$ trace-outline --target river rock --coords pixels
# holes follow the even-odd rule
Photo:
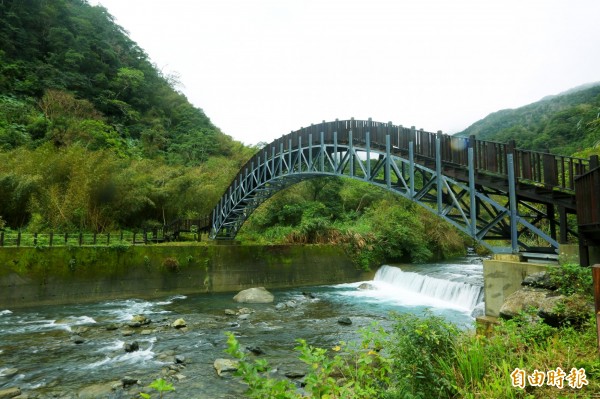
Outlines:
[[[186,359],[185,356],[181,355],[176,355],[174,359],[176,364],[184,364]]]
[[[85,342],[84,338],[78,335],[74,335],[70,338],[73,343],[78,344],[83,344]]]
[[[134,315],[131,320],[131,321],[128,325],[131,327],[139,327],[143,325],[146,325],[151,323],[150,319],[143,315]]]
[[[124,348],[125,352],[129,353],[134,352],[139,350],[139,344],[137,341],[133,341],[133,342],[124,344]]]
[[[233,316],[237,315],[237,312],[231,309],[225,309],[224,313],[229,316]]]
[[[534,288],[526,286],[511,294],[506,298],[499,312],[500,316],[507,319],[511,319],[521,312],[531,308],[539,309],[545,298],[552,295],[552,292],[546,289]]]
[[[304,377],[306,374],[305,372],[301,371],[294,370],[292,371],[288,371],[283,374],[288,378],[292,379],[296,379]]]
[[[357,288],[357,289],[362,290],[375,290],[376,288],[373,284],[369,283],[361,283]]]
[[[112,331],[117,330],[119,329],[119,325],[115,323],[111,323],[105,327],[107,331]]]
[[[581,325],[590,315],[594,313],[594,308],[593,303],[589,302],[585,297],[579,294],[575,294],[569,297],[566,297],[562,295],[548,296],[542,303],[537,314],[543,319],[545,323],[557,327],[567,322],[575,326]]]
[[[274,299],[273,295],[263,287],[258,287],[254,288],[251,288],[241,291],[232,298],[237,302],[242,303],[272,303]]]
[[[471,312],[471,317],[474,318],[480,317],[485,315],[485,303],[483,302],[481,302],[475,306]]]
[[[249,319],[250,315],[251,314],[242,314],[238,316],[238,320],[245,320]]]
[[[21,389],[17,387],[12,387],[14,388],[0,389],[0,399],[6,399],[13,398],[19,395],[21,395]]]
[[[180,329],[186,327],[187,325],[184,319],[181,318],[176,320],[171,324],[171,327],[178,329]]]
[[[123,388],[127,388],[133,385],[139,384],[139,380],[135,378],[127,376],[126,376],[121,379],[121,383]]]
[[[535,288],[542,288],[550,290],[556,290],[556,285],[552,283],[549,273],[545,272],[537,272],[539,273],[534,273],[527,276],[525,278],[522,282],[521,285],[525,286],[529,286]]]
[[[218,375],[222,377],[223,373],[236,371],[239,367],[239,362],[236,360],[226,359],[220,358],[215,360],[213,365]]]
[[[11,377],[15,376],[20,371],[16,368],[8,368],[1,372],[0,373],[0,377],[10,378]]]
[[[129,329],[126,329],[122,331],[122,335],[126,337],[131,336],[135,334],[135,332],[134,330],[127,328]]]
[[[121,381],[114,382],[103,383],[91,385],[79,391],[77,398],[82,399],[88,399],[105,398],[110,397],[114,392],[115,386],[119,386],[122,384]]]
[[[297,307],[298,306],[296,301],[293,300],[289,300],[289,301],[277,303],[275,306],[275,309],[278,310],[293,309]]]
[[[247,314],[251,314],[254,313],[254,310],[251,309],[246,307],[242,307],[244,308],[240,308],[237,313],[239,315]]]
[[[302,294],[305,298],[310,299],[315,299],[317,298],[315,294],[311,292],[302,292]]]
[[[338,323],[342,325],[350,325],[352,324],[352,320],[348,317],[342,317],[338,319]]]
[[[265,353],[264,350],[259,347],[255,346],[247,346],[246,349],[252,353],[256,355],[261,355]]]

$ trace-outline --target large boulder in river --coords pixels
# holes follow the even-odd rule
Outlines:
[[[520,312],[525,311],[531,308],[539,309],[547,296],[551,295],[551,291],[544,289],[525,287],[516,291],[508,296],[505,300],[499,312],[500,316],[507,319],[510,319],[518,315]]]
[[[252,288],[241,291],[233,298],[236,302],[243,303],[272,303],[274,300],[274,296],[268,291],[263,287],[258,287],[256,288]]]

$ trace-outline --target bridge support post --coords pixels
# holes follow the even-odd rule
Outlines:
[[[335,131],[333,132],[334,144],[334,152],[333,156],[334,160],[334,173],[337,174],[338,174],[338,142],[337,131]]]
[[[349,161],[350,173],[350,177],[354,177],[354,169],[355,165],[354,152],[353,139],[353,135],[352,130],[348,130],[349,152],[348,157]]]
[[[441,150],[441,143],[440,136],[438,135],[435,142],[436,154],[436,171],[437,193],[437,210],[439,215],[442,215],[442,197],[443,192],[442,177],[442,173]]]
[[[387,187],[389,190],[391,187],[391,177],[390,172],[391,164],[390,166],[391,160],[391,144],[390,135],[386,133],[386,155],[385,172],[385,176]]]
[[[519,253],[518,240],[518,233],[517,218],[518,214],[516,194],[515,174],[514,167],[514,163],[513,154],[507,154],[508,177],[509,193],[510,216],[511,244],[512,253]]]
[[[302,171],[302,138],[299,134],[298,141],[297,161],[298,169],[298,173],[301,173]]]
[[[366,174],[365,178],[367,182],[371,180],[371,168],[370,147],[370,133],[368,130],[365,134],[366,158],[367,156],[366,163]]]
[[[309,140],[308,145],[308,153],[309,157],[308,162],[308,172],[312,172],[313,167],[312,150],[313,141],[312,138],[312,133],[309,133],[308,140]]]
[[[410,193],[410,199],[414,201],[415,193],[415,183],[414,178],[415,180],[414,163],[414,143],[412,140],[408,143],[409,153],[409,163]]]
[[[291,174],[293,170],[292,157],[292,140],[290,137],[289,141],[288,152],[288,174]]]
[[[324,135],[324,131],[320,132],[321,151],[320,158],[320,172],[322,172],[322,174],[325,170],[325,148]]]
[[[477,237],[477,212],[475,180],[474,150],[473,145],[471,141],[469,141],[468,154],[468,160],[469,182],[470,206],[470,218],[471,226],[470,224],[471,233],[474,238]]]

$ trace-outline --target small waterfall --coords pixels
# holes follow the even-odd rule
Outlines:
[[[409,291],[447,302],[465,309],[473,310],[483,299],[483,287],[461,282],[452,281],[435,278],[412,272],[404,272],[400,268],[384,265],[375,273],[374,282],[382,282],[401,289],[405,291]]]

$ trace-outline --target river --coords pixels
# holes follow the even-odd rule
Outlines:
[[[213,367],[214,359],[226,357],[226,331],[234,332],[243,346],[257,347],[264,351],[262,355],[281,377],[288,371],[301,371],[305,369],[293,350],[296,338],[303,338],[313,345],[328,348],[343,340],[358,339],[357,329],[378,322],[386,328],[392,324],[390,311],[420,313],[427,309],[466,329],[473,328],[473,308],[481,306],[483,281],[481,259],[465,258],[449,262],[421,265],[382,266],[367,289],[358,289],[361,283],[272,291],[275,296],[275,304],[237,304],[232,299],[233,294],[175,296],[158,300],[135,299],[108,301],[82,305],[49,306],[20,309],[0,309],[0,390],[18,386],[30,398],[64,398],[93,397],[110,385],[122,385],[118,382],[125,376],[140,380],[141,384],[119,389],[100,397],[113,398],[137,398],[141,386],[148,386],[155,378],[164,377],[173,383],[178,392],[171,397],[190,398],[240,398],[245,388],[235,377],[218,377]],[[144,315],[152,323],[139,327],[128,327],[133,315]],[[226,308],[238,312],[241,308],[249,308],[249,316],[225,315]],[[170,323],[182,317],[188,326],[183,329],[174,329]],[[138,342],[139,350],[126,353],[124,345]],[[349,317],[353,325],[343,325],[337,322],[342,317]],[[275,308],[277,303],[288,303],[284,310]]]

